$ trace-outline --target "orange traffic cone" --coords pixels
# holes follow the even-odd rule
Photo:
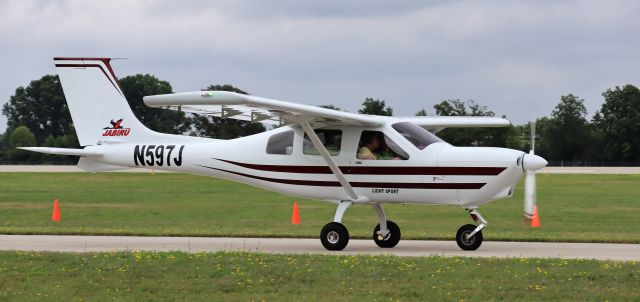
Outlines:
[[[541,226],[540,218],[539,215],[537,206],[538,205],[534,206],[534,213],[531,222],[531,226],[532,228],[536,228]]]
[[[60,221],[61,219],[60,211],[59,206],[58,199],[56,198],[55,197],[54,204],[52,217],[52,221]]]
[[[298,204],[296,201],[294,204],[293,210],[292,219],[291,223],[295,225],[301,224],[300,223],[300,218]]]

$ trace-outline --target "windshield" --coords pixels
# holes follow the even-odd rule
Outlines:
[[[431,144],[444,141],[428,131],[423,128],[412,123],[406,122],[400,122],[392,125],[392,127],[411,143],[419,149],[422,150]]]

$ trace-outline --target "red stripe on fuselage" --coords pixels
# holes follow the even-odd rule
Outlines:
[[[388,166],[384,167],[366,166],[341,166],[340,169],[344,174],[369,175],[452,175],[475,176],[493,176],[498,175],[507,168],[501,167],[396,167]],[[275,172],[300,173],[319,174],[333,174],[328,166],[301,166],[273,165],[253,164],[237,162],[214,158],[217,160],[243,167],[256,170]]]
[[[391,188],[414,189],[480,189],[487,183],[405,183],[383,182],[348,182],[353,187],[376,188]],[[234,174],[240,176],[271,182],[284,184],[312,186],[333,187],[341,187],[340,183],[336,181],[322,181],[308,180],[286,179],[270,178],[237,172],[206,166],[200,166],[202,167],[223,172]]]

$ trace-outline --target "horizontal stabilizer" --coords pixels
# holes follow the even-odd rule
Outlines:
[[[93,156],[95,157],[104,155],[101,151],[86,149],[63,148],[45,147],[18,147],[18,149],[48,154],[62,155],[83,156]]]

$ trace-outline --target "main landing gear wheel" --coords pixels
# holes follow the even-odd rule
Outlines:
[[[377,224],[373,232],[373,240],[379,247],[384,248],[392,248],[396,246],[399,242],[401,238],[401,233],[400,229],[398,225],[392,221],[386,221],[389,232],[385,237],[377,233],[380,231],[380,224]]]
[[[343,250],[347,246],[349,239],[349,234],[347,228],[343,224],[336,222],[332,222],[325,225],[321,231],[320,238],[322,245],[328,250]]]
[[[456,241],[459,247],[464,250],[475,250],[479,248],[483,241],[482,231],[478,231],[477,233],[470,237],[467,236],[472,233],[478,226],[471,224],[466,224],[459,228],[456,235]]]

